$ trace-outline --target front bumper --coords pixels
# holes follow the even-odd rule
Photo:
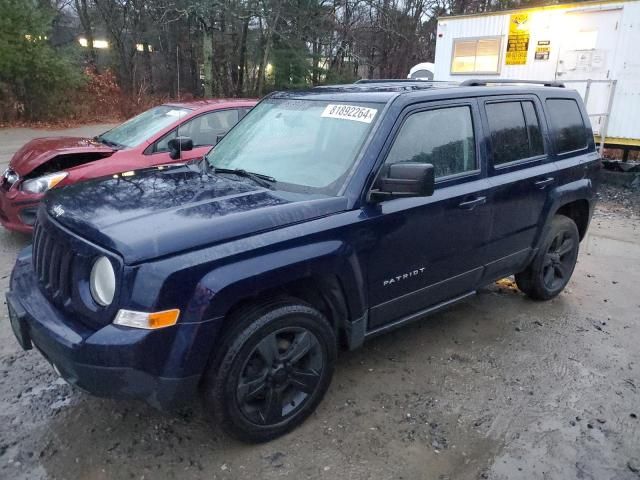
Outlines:
[[[7,189],[7,185],[0,185],[0,224],[4,227],[10,230],[26,233],[32,233],[34,224],[36,217],[36,213],[39,203],[44,196],[43,194],[31,194],[23,192],[14,187]]]
[[[59,310],[47,300],[38,286],[31,267],[30,246],[19,256],[11,278],[10,290],[6,295],[12,328],[23,349],[31,349],[34,345],[68,383],[96,396],[141,399],[158,408],[170,409],[189,402],[195,395],[211,349],[210,341],[215,331],[216,322],[211,321],[194,324],[178,324],[172,327],[150,331],[117,326],[110,324],[97,330],[88,327]]]

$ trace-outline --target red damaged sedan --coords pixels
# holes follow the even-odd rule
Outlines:
[[[22,147],[12,158],[8,168],[0,178],[0,223],[7,229],[25,232],[32,232],[38,203],[48,190],[95,178],[147,167],[191,160],[201,157],[256,104],[256,100],[207,100],[167,104],[155,107],[94,138],[56,137],[34,139]]]

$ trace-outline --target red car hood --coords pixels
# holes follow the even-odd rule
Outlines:
[[[91,153],[102,154],[106,157],[114,153],[114,149],[88,138],[72,137],[46,137],[32,140],[15,153],[9,164],[12,169],[21,176],[24,176],[53,158],[60,155]]]

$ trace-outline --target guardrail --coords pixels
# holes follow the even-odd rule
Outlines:
[[[585,92],[583,99],[589,117],[604,117],[604,121],[599,133],[600,140],[599,151],[601,156],[603,153],[608,126],[616,88],[617,80],[596,80],[588,79],[586,80],[563,80],[563,83],[567,84],[572,83],[586,83]],[[592,84],[596,83],[600,84],[605,83],[610,85],[606,111],[602,113],[588,113],[588,102]]]

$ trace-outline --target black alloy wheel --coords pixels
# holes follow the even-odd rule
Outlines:
[[[212,415],[214,422],[234,437],[247,442],[264,442],[284,434],[302,423],[317,407],[330,385],[337,355],[337,343],[334,330],[322,313],[301,301],[287,297],[244,307],[232,314],[226,323],[227,330],[213,348],[214,356],[205,375],[204,392],[205,409]]]
[[[557,289],[565,284],[572,272],[575,263],[574,252],[576,248],[576,241],[568,231],[562,230],[553,239],[544,257],[542,276],[546,287],[552,291]]]
[[[580,239],[577,227],[573,220],[563,215],[555,215],[545,233],[541,242],[538,252],[526,269],[515,275],[516,282],[520,290],[534,300],[548,300],[558,295],[565,287],[569,281],[576,265],[579,248]]]
[[[262,425],[274,425],[299,411],[316,389],[320,381],[324,366],[324,360],[319,341],[313,333],[306,329],[298,327],[289,327],[267,334],[250,353],[242,369],[242,373],[237,382],[236,399],[239,409],[249,421]]]

